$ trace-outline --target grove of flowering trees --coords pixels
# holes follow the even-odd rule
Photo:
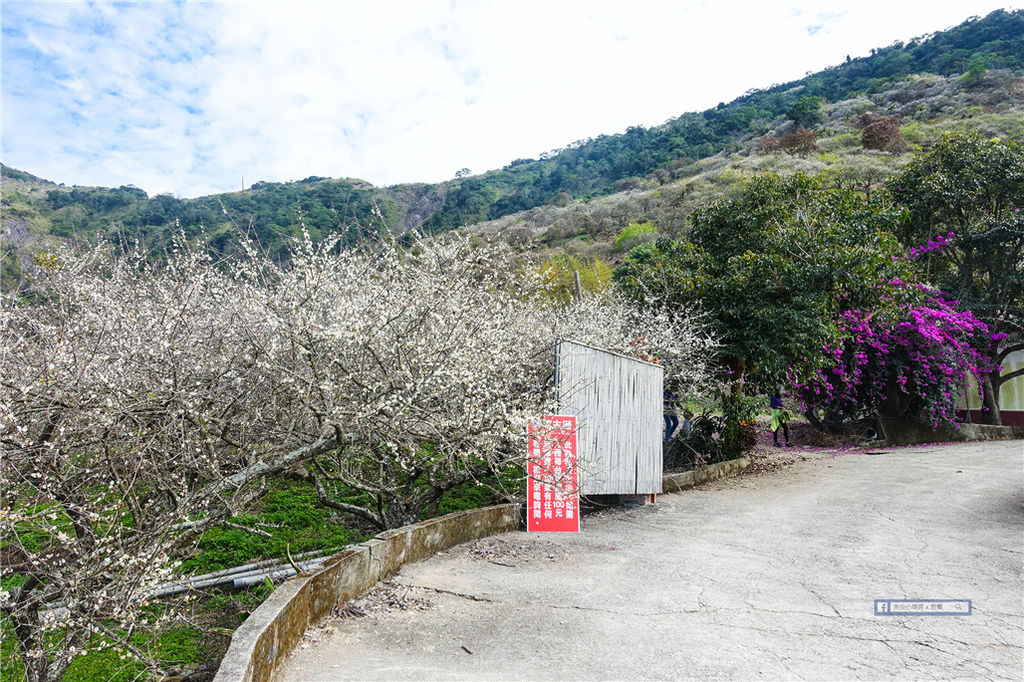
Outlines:
[[[175,613],[170,603],[154,604],[152,588],[169,577],[203,531],[246,509],[277,476],[294,475],[313,481],[323,502],[384,528],[408,523],[455,485],[523,461],[526,423],[552,408],[554,343],[565,336],[630,354],[642,336],[677,384],[698,393],[707,380],[714,342],[693,317],[678,310],[642,314],[615,294],[589,295],[569,306],[547,297],[544,279],[507,250],[455,238],[415,243],[406,250],[383,244],[354,252],[303,240],[284,266],[249,244],[239,257],[219,263],[182,241],[160,264],[105,248],[42,254],[29,296],[7,294],[0,305],[0,542],[4,583],[0,605],[14,632],[28,681],[59,680],[73,658],[91,649],[111,647],[157,666],[138,633],[158,628]]]

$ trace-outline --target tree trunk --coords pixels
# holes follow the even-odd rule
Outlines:
[[[886,399],[880,411],[881,416],[892,419],[902,419],[905,415],[909,408],[911,403],[910,398],[900,387],[895,381],[889,381],[885,388]]]
[[[418,514],[418,510],[413,509],[408,500],[391,499],[386,503],[383,518],[386,526],[385,530],[389,530],[416,523],[419,521]]]
[[[1002,425],[1001,415],[999,407],[999,383],[993,382],[991,374],[986,374],[982,381],[983,400],[982,423],[992,425]]]
[[[744,358],[732,356],[726,358],[724,363],[729,371],[730,392],[734,396],[741,395],[747,366]]]
[[[49,678],[49,659],[45,655],[34,659],[29,655],[35,652],[37,643],[35,635],[30,626],[22,621],[16,625],[16,635],[19,645],[25,678],[26,682],[47,682]]]
[[[817,415],[816,411],[813,407],[809,407],[805,410],[804,415],[808,420],[816,429],[820,430],[824,430],[824,426],[822,422]]]
[[[51,676],[48,656],[33,657],[32,654],[38,651],[47,651],[40,624],[39,603],[32,593],[40,583],[36,577],[30,574],[23,585],[17,589],[17,597],[13,608],[4,610],[4,615],[10,618],[19,648],[26,682],[46,682]]]

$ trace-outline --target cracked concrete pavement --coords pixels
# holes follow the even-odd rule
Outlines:
[[[378,612],[368,617],[331,620],[312,630],[276,676],[277,681],[438,679],[461,680],[642,679],[1021,679],[1024,674],[1024,617],[1022,579],[1024,500],[1024,441],[1005,441],[897,449],[881,454],[816,455],[777,470],[715,482],[684,493],[659,496],[657,505],[585,516],[581,535],[506,534],[481,541],[506,552],[497,558],[466,545],[405,568],[392,580],[433,605],[425,610]],[[875,598],[972,599],[971,616],[873,616]]]

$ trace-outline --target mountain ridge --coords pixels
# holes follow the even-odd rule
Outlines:
[[[417,230],[434,233],[503,218],[547,206],[566,206],[645,187],[659,187],[696,173],[706,160],[748,149],[754,137],[789,132],[803,125],[815,129],[825,124],[825,110],[859,96],[869,107],[871,97],[898,87],[930,69],[945,80],[939,85],[947,89],[970,73],[1002,73],[1012,79],[1024,70],[1024,11],[998,10],[983,18],[972,18],[951,29],[874,50],[870,56],[856,58],[797,80],[754,91],[702,112],[688,112],[652,128],[631,127],[624,133],[580,140],[532,159],[516,159],[502,168],[433,184],[415,183],[376,188],[360,179],[311,177],[287,183],[257,182],[245,190],[183,200],[167,194],[149,196],[139,188],[67,187],[3,165],[4,240],[16,248],[34,238],[87,239],[101,237],[140,241],[156,248],[166,243],[173,228],[205,240],[213,251],[229,254],[235,247],[240,229],[256,236],[269,250],[277,250],[304,225],[316,239],[340,231],[346,244]],[[923,95],[906,86],[900,96],[912,102]],[[921,114],[910,110],[909,118],[923,119],[929,113],[927,101]],[[991,108],[999,102],[977,105]]]

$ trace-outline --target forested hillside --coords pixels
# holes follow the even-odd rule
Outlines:
[[[3,166],[3,286],[11,286],[21,278],[14,250],[50,238],[91,239],[98,235],[161,248],[176,228],[190,236],[202,235],[214,252],[231,252],[240,230],[256,236],[271,254],[278,253],[286,239],[305,227],[315,239],[341,231],[349,244],[383,233],[401,234],[416,228],[435,233],[483,221],[494,221],[532,208],[581,210],[592,200],[626,191],[666,189],[658,200],[678,192],[661,209],[679,214],[661,226],[677,223],[701,187],[690,184],[672,188],[679,180],[701,176],[728,158],[749,157],[754,138],[768,134],[783,136],[802,128],[814,132],[823,144],[797,151],[804,162],[818,150],[833,155],[820,165],[841,162],[844,151],[860,146],[851,118],[872,109],[899,118],[905,130],[918,126],[906,136],[909,144],[926,144],[939,119],[976,119],[987,116],[1013,117],[1021,98],[1018,77],[1024,68],[1024,11],[997,11],[943,32],[886,47],[796,81],[758,90],[703,112],[688,113],[654,128],[630,127],[625,133],[578,141],[534,159],[516,159],[502,169],[432,185],[422,184],[377,188],[361,180],[312,177],[289,183],[257,182],[246,190],[186,200],[165,194],[150,197],[141,189],[128,185],[117,188],[67,187]],[[871,163],[883,170],[894,163],[889,149]],[[619,212],[617,230],[627,225],[632,216]],[[841,169],[836,172],[863,181],[855,169]],[[758,170],[775,162],[758,161]]]
[[[501,170],[468,179],[449,194],[443,209],[430,216],[425,225],[435,230],[499,217],[558,199],[559,192],[583,199],[608,194],[616,190],[616,183],[628,187],[628,180],[659,172],[666,173],[718,153],[743,136],[767,132],[777,117],[784,116],[800,125],[813,125],[821,121],[817,108],[827,101],[838,101],[862,93],[881,90],[910,74],[958,75],[967,71],[974,62],[982,68],[1005,68],[1019,71],[1024,65],[1024,12],[997,11],[980,20],[968,21],[948,31],[873,51],[869,57],[853,59],[800,80],[749,92],[733,101],[702,112],[687,113],[656,128],[631,127],[625,133],[576,142],[537,160],[518,159]]]
[[[581,262],[596,259],[615,262],[640,241],[652,241],[660,236],[675,237],[689,229],[688,216],[702,203],[738,195],[746,182],[766,172],[824,174],[835,187],[852,187],[868,195],[913,158],[915,152],[928,149],[946,133],[977,133],[987,137],[1024,140],[1024,80],[1008,71],[989,71],[974,85],[966,85],[960,76],[912,75],[876,92],[862,94],[820,107],[822,122],[804,133],[793,132],[793,122],[779,116],[765,136],[747,134],[716,155],[638,179],[621,192],[579,201],[556,202],[476,224],[469,229],[482,233],[499,235],[519,248],[552,256],[564,254]],[[797,147],[781,148],[780,144],[796,139]],[[874,126],[859,127],[864,121],[874,121]]]

